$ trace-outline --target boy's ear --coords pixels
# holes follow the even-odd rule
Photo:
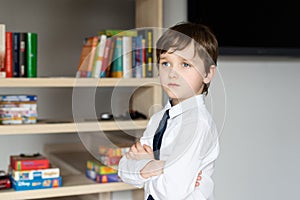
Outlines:
[[[215,65],[211,65],[210,68],[209,72],[205,78],[204,78],[203,82],[206,84],[210,83],[215,74],[216,70],[216,66]]]

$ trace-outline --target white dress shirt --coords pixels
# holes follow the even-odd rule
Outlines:
[[[140,140],[141,144],[146,144],[152,147],[153,139],[155,132],[162,117],[165,111],[169,109],[170,118],[167,123],[167,127],[163,137],[160,152],[160,160],[166,161],[163,171],[161,175],[145,179],[140,174],[140,170],[151,160],[147,159],[143,160],[130,160],[123,156],[119,164],[118,174],[124,182],[128,183],[140,188],[144,186],[145,196],[145,200],[150,193],[155,200],[209,200],[213,199],[213,194],[214,184],[211,177],[214,169],[214,163],[219,154],[218,132],[214,122],[210,114],[206,108],[204,100],[204,95],[201,94],[185,100],[178,104],[173,106],[168,102],[166,106],[159,112],[153,115],[150,119],[146,129]],[[197,176],[202,169],[202,179],[199,187],[195,187]]]

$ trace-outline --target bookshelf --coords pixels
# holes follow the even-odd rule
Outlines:
[[[82,78],[78,79],[71,77],[64,77],[55,74],[56,77],[20,78],[14,78],[0,79],[0,90],[5,88],[11,91],[17,88],[38,88],[42,90],[44,88],[63,88],[86,87],[129,87],[140,88],[135,96],[137,107],[151,107],[151,105],[161,105],[162,101],[162,92],[160,87],[156,78],[129,79],[107,78],[100,79],[88,78]],[[117,191],[133,191],[133,199],[143,199],[142,190],[121,182],[117,183],[112,183],[102,184],[96,183],[86,178],[84,174],[76,174],[63,176],[63,186],[59,188],[38,190],[20,191],[17,192],[12,189],[6,190],[0,190],[0,199],[14,200],[21,199],[45,199],[57,197],[64,197],[77,196],[91,194],[98,194],[97,199],[104,199],[108,200],[112,199],[111,193]],[[68,133],[73,134],[77,132],[77,124],[73,122],[67,123],[49,123],[41,122],[36,124],[20,125],[14,125],[0,126],[0,136],[32,135],[37,134],[61,134]],[[135,0],[135,24],[137,28],[142,27],[162,27],[162,0]],[[94,127],[100,126],[105,131],[132,130],[142,130],[146,128],[148,120],[137,120],[135,121],[120,121],[116,124],[114,121],[96,122],[80,122],[81,131],[91,132],[98,130]]]

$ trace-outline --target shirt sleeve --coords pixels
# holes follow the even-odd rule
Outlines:
[[[152,195],[154,199],[188,199],[195,189],[195,183],[199,171],[207,168],[211,168],[210,171],[213,171],[213,163],[217,156],[219,151],[218,149],[217,134],[217,130],[204,122],[192,122],[181,127],[178,135],[175,141],[175,145],[171,156],[166,161],[163,174],[156,177],[152,177],[150,181],[147,183],[146,192]],[[203,174],[203,180],[205,183],[198,188],[203,190],[200,199],[208,199],[213,191],[213,182],[210,176],[211,172]]]
[[[142,177],[140,174],[141,169],[149,162],[153,159],[135,160],[133,160],[127,159],[125,155],[121,158],[121,159],[119,163],[118,170],[118,174],[121,179],[126,183],[130,184],[139,188],[143,187],[145,182],[149,180]],[[140,138],[140,142],[143,144],[151,145],[152,143],[151,141],[153,137],[150,136],[151,130],[152,118],[150,118],[149,122],[146,129],[143,134],[144,135]]]

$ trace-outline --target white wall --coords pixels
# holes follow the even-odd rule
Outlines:
[[[211,90],[214,109],[213,115],[219,128],[222,129],[220,137],[221,150],[220,156],[217,161],[214,175],[216,200],[263,200],[300,199],[299,193],[300,161],[298,157],[300,153],[299,115],[300,111],[300,88],[300,58],[276,57],[219,57],[218,65],[219,71],[212,85]],[[174,0],[165,0],[164,16],[164,23],[166,27],[170,26],[180,21],[186,20],[186,1]],[[226,93],[226,105],[224,109],[224,96],[220,75],[223,79]],[[225,123],[222,130],[224,111],[226,111]]]

